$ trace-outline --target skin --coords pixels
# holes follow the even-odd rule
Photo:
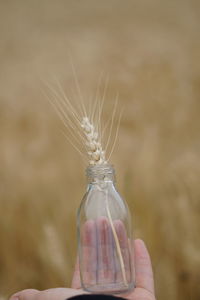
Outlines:
[[[147,249],[143,241],[138,239],[133,242],[133,247],[135,259],[136,288],[128,294],[120,295],[120,297],[131,300],[155,300],[154,287],[154,282],[152,269],[150,257]],[[79,272],[79,266],[77,262],[73,276],[71,288],[58,288],[41,291],[33,289],[28,289],[18,292],[11,296],[9,300],[64,300],[76,295],[87,293],[81,289],[80,277]]]

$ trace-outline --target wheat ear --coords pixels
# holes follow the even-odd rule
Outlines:
[[[105,151],[103,151],[101,143],[99,139],[99,135],[98,131],[96,131],[94,126],[87,117],[84,117],[82,121],[81,126],[83,129],[86,139],[86,145],[88,149],[87,154],[89,155],[90,161],[89,159],[89,164],[93,165],[100,164],[107,164],[107,162],[105,158]]]
[[[111,118],[102,130],[101,118],[105,97],[106,85],[105,87],[102,101],[101,104],[98,100],[98,94],[96,97],[93,109],[91,109],[90,116],[87,115],[86,110],[80,90],[77,78],[75,78],[77,88],[79,93],[81,105],[80,106],[81,111],[80,114],[78,112],[65,94],[60,84],[58,82],[59,91],[55,90],[51,85],[47,84],[49,89],[53,95],[53,99],[48,97],[48,99],[51,103],[69,132],[71,139],[65,134],[66,137],[70,142],[75,149],[85,158],[85,154],[87,154],[88,160],[90,165],[105,165],[109,162],[106,159],[105,152],[109,148],[109,144],[113,133],[113,124],[115,116],[117,109],[117,100],[115,103],[113,113]],[[111,214],[108,203],[107,194],[106,192],[106,210],[116,246],[117,252],[119,259],[122,276],[125,286],[128,286],[126,275],[124,263],[121,251],[118,237],[113,223]],[[114,137],[114,139],[109,155],[109,160],[116,142],[116,140],[118,133],[121,114],[119,120]],[[105,151],[101,140],[104,138],[104,134],[109,123],[110,121],[110,128],[107,140],[105,143]],[[83,151],[81,150],[80,145],[80,141],[82,145]],[[79,142],[77,135],[78,135],[80,139]],[[76,144],[78,141],[78,145]]]

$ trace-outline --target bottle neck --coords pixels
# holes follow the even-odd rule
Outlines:
[[[98,165],[92,166],[87,167],[86,172],[88,184],[93,184],[101,182],[110,182],[115,183],[115,171],[112,165],[106,164],[102,165]]]

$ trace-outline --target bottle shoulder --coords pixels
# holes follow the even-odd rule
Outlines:
[[[116,187],[112,182],[105,182],[103,183],[93,184],[88,186],[87,191],[82,199],[81,204],[79,209],[79,213],[84,213],[88,219],[95,218],[101,216],[106,216],[108,206],[111,213],[113,219],[123,219],[127,218],[129,214],[129,210],[127,205],[125,201],[121,196]]]

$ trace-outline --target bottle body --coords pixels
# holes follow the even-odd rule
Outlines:
[[[90,168],[90,174],[88,188],[79,208],[77,218],[78,240],[79,255],[80,275],[83,289],[92,293],[110,293],[114,294],[127,292],[134,287],[134,275],[133,256],[131,244],[132,240],[131,233],[132,231],[130,214],[127,205],[120,196],[115,187],[113,176],[114,170],[109,166],[99,167],[95,166]]]

